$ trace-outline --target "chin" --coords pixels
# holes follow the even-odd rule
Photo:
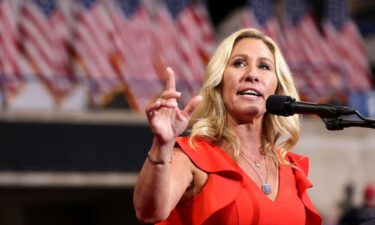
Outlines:
[[[252,116],[253,118],[260,117],[264,116],[266,113],[266,109],[257,107],[250,107],[246,109],[246,113],[248,116]]]
[[[248,106],[245,110],[246,114],[248,115],[252,115],[254,116],[259,115],[260,111],[261,110],[257,107],[253,106],[249,107]]]

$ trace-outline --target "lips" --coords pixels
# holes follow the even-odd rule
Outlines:
[[[250,95],[259,97],[263,95],[256,90],[252,89],[243,89],[245,90],[241,90],[237,92],[237,95]]]

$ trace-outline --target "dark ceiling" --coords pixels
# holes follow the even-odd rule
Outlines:
[[[357,23],[359,28],[361,32],[364,36],[372,34],[375,35],[375,1],[371,0],[348,0],[349,5],[351,9],[353,19]],[[245,6],[247,1],[245,0],[218,1],[218,0],[207,0],[207,6],[213,22],[215,26],[216,26],[225,19],[225,17],[231,13],[231,11],[237,8]],[[313,2],[316,16],[319,19],[321,15],[322,4],[324,0],[315,0],[311,2]],[[277,1],[284,1],[282,0],[274,0]]]

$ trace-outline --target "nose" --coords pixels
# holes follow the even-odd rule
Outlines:
[[[252,82],[259,82],[259,78],[258,73],[256,68],[258,68],[255,65],[253,66],[249,66],[247,71],[246,72],[245,77],[245,81]]]

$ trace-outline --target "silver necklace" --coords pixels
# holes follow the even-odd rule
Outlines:
[[[260,168],[261,164],[260,166],[260,160],[262,159],[258,160],[254,160],[252,159],[248,156],[244,154],[242,154],[244,157],[252,161],[257,168]]]
[[[249,160],[242,154],[241,155],[253,170],[259,179],[261,183],[261,188],[262,192],[266,195],[268,195],[272,192],[272,188],[270,184],[267,183],[268,178],[267,165],[266,157],[264,156],[265,165],[266,169],[266,176],[264,184],[260,176],[256,170],[251,164]]]

